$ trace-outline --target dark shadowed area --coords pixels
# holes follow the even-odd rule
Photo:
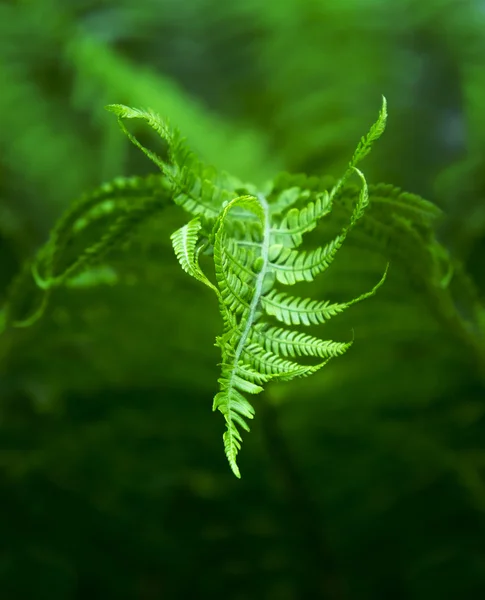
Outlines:
[[[0,600],[182,600],[186,599],[269,600],[469,600],[485,597],[485,2],[481,0],[136,0],[11,0],[0,3]],[[130,143],[104,105],[116,103],[155,111],[179,128],[200,160],[261,187],[282,172],[307,174],[300,187],[338,178],[380,109],[382,94],[388,99],[388,127],[361,166],[370,189],[370,213],[353,228],[333,264],[321,278],[294,286],[300,296],[345,303],[374,287],[389,261],[388,279],[376,294],[310,331],[326,340],[355,341],[349,351],[309,378],[267,384],[263,393],[250,398],[256,414],[238,457],[242,479],[233,477],[223,450],[224,418],[211,410],[222,360],[214,342],[223,328],[217,300],[210,290],[181,270],[169,237],[188,220],[185,211],[174,205],[154,164]],[[344,224],[358,195],[358,178],[337,197],[334,209],[308,237],[310,248],[332,239]],[[32,264],[49,265],[51,232],[62,232],[63,252],[55,259],[58,271],[71,274],[47,291]],[[143,121],[129,124],[141,143],[164,155],[168,150]],[[89,210],[61,220],[78,199],[96,189]],[[113,187],[132,176],[118,204],[110,204]],[[133,205],[143,187],[143,215],[123,216]],[[106,241],[101,260],[91,263],[86,257]],[[286,174],[276,180],[282,190],[298,185]],[[201,255],[201,265],[210,272],[210,254]]]

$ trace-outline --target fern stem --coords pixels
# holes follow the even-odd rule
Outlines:
[[[255,284],[255,290],[252,298],[244,328],[235,351],[233,368],[230,382],[232,383],[237,366],[245,346],[255,319],[257,309],[260,303],[265,276],[268,270],[269,260],[269,244],[271,231],[270,226],[269,206],[264,194],[258,194],[258,199],[264,211],[264,219],[263,238],[261,246],[261,257],[263,260],[262,268],[258,274]]]
[[[243,325],[244,315],[247,315],[244,322],[244,326],[230,363],[226,365],[227,381],[224,393],[227,403],[236,391],[238,365],[244,350],[252,328],[261,299],[265,277],[268,271],[269,261],[270,229],[269,206],[266,199],[262,194],[258,194],[258,200],[263,210],[263,237],[261,245],[261,252],[262,266],[256,278],[254,290],[250,305],[243,314],[241,321],[241,326]],[[233,421],[237,420],[241,424],[241,420],[237,414],[231,414],[231,410],[225,410],[224,415],[227,426],[226,434],[229,442],[226,446],[226,452],[232,471],[240,479],[240,473],[235,458],[239,445],[237,430]]]

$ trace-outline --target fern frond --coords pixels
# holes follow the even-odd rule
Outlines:
[[[267,383],[309,376],[319,370],[333,358],[344,354],[352,344],[323,340],[299,331],[271,325],[268,317],[274,317],[288,326],[320,324],[354,304],[373,295],[385,279],[386,273],[373,289],[346,303],[334,303],[291,296],[275,288],[277,283],[290,285],[300,281],[311,281],[330,266],[350,231],[364,215],[369,203],[368,189],[364,176],[356,167],[382,132],[385,124],[386,108],[384,101],[378,120],[361,141],[343,177],[328,191],[321,179],[302,175],[283,175],[260,190],[205,165],[189,150],[179,132],[153,112],[113,104],[106,107],[117,116],[121,128],[131,141],[161,169],[162,176],[129,180],[120,180],[97,191],[74,206],[61,220],[34,265],[33,272],[38,287],[48,291],[84,273],[89,281],[86,269],[129,236],[134,227],[165,205],[169,198],[195,217],[171,235],[173,250],[182,270],[215,291],[223,321],[223,332],[215,338],[222,357],[218,393],[214,396],[213,407],[224,415],[226,429],[223,438],[226,454],[233,473],[240,478],[237,457],[242,441],[240,430],[250,430],[247,421],[253,418],[255,410],[243,394],[258,395]],[[312,250],[299,250],[304,234],[314,230],[322,219],[330,213],[347,180],[353,172],[359,176],[361,185],[346,223],[338,235],[325,245]],[[163,158],[141,144],[125,125],[125,120],[142,120],[165,141],[168,147],[168,158]],[[214,281],[205,274],[199,263],[201,253],[214,259]],[[76,255],[66,254],[73,241],[78,243]],[[321,359],[315,364],[299,363],[300,358]],[[97,225],[101,234],[93,240]],[[110,271],[101,270],[101,279]]]
[[[340,235],[323,247],[310,251],[305,251],[301,252],[287,249],[280,244],[275,244],[270,248],[271,254],[271,263],[275,271],[278,281],[287,285],[292,285],[298,282],[306,281],[310,282],[319,274],[323,272],[329,267],[345,239],[345,235]]]
[[[151,175],[147,177],[131,177],[127,178],[119,177],[110,182],[106,182],[90,193],[84,195],[77,201],[71,204],[68,210],[63,214],[54,227],[47,242],[40,251],[37,261],[37,265],[42,261],[42,270],[47,272],[50,278],[60,278],[70,265],[76,261],[84,247],[89,247],[89,243],[85,242],[79,246],[76,242],[89,237],[95,238],[92,232],[86,233],[87,228],[101,223],[99,237],[106,232],[106,222],[113,223],[117,218],[126,216],[130,209],[138,209],[143,202],[153,199],[164,205],[168,204],[168,197],[166,185],[160,176]],[[66,251],[68,246],[72,249]]]
[[[278,289],[277,284],[291,285],[303,281],[311,281],[330,266],[350,231],[363,216],[369,205],[368,187],[363,174],[355,167],[383,131],[386,115],[385,100],[378,120],[361,141],[345,173],[329,191],[323,179],[301,175],[281,175],[261,190],[206,166],[189,150],[179,132],[153,112],[134,109],[121,105],[111,105],[107,108],[117,116],[121,127],[131,141],[160,168],[162,175],[116,181],[100,188],[74,205],[59,222],[45,247],[40,252],[31,269],[39,292],[45,291],[39,308],[17,325],[29,324],[43,312],[50,290],[61,285],[89,285],[116,275],[106,263],[99,271],[88,270],[111,250],[128,239],[135,227],[166,205],[170,198],[194,217],[171,235],[172,247],[182,270],[215,292],[223,322],[222,334],[215,338],[222,357],[218,392],[214,397],[213,410],[219,410],[225,418],[224,448],[232,471],[240,478],[237,457],[242,441],[241,429],[249,431],[247,421],[253,418],[255,410],[243,394],[258,395],[270,381],[286,381],[314,374],[333,358],[343,355],[352,344],[323,340],[302,332],[272,325],[272,317],[288,326],[318,325],[374,294],[387,274],[369,291],[348,302],[335,303],[292,296]],[[300,250],[304,235],[314,229],[332,210],[338,200],[347,212],[339,233],[319,248]],[[168,147],[168,159],[144,147],[124,124],[129,119],[142,120],[165,141]],[[348,197],[342,200],[347,180],[354,173],[362,180],[359,191],[351,195],[351,206],[347,207]],[[209,277],[202,269],[198,261],[202,254],[214,258],[214,274]],[[26,280],[23,276],[15,285],[15,296]],[[311,364],[303,364],[305,359],[319,359]],[[6,322],[12,321],[7,305]]]
[[[277,278],[281,283],[292,285],[300,281],[311,281],[319,274],[325,271],[330,266],[350,231],[364,214],[369,202],[368,189],[366,181],[363,175],[358,169],[354,168],[363,183],[355,207],[352,211],[349,224],[345,226],[339,235],[326,245],[311,251],[301,252],[289,249],[282,244],[275,244],[270,247],[270,260],[275,269]],[[305,231],[309,231],[313,229],[321,215],[317,215],[316,220],[304,218],[309,225]],[[301,213],[306,214],[309,210],[305,208],[301,212],[296,209],[290,209],[296,219]],[[312,202],[311,216],[315,215]]]
[[[162,178],[158,176],[119,178],[102,185],[91,193],[83,196],[69,208],[59,220],[52,231],[48,240],[12,283],[10,289],[7,293],[6,318],[7,323],[16,327],[26,327],[31,325],[43,315],[48,303],[50,290],[62,286],[79,285],[80,277],[97,264],[113,249],[119,247],[129,239],[141,225],[169,204],[169,197]],[[18,315],[15,307],[26,305],[26,298],[39,296],[40,290],[40,295],[35,306],[30,307],[26,314]],[[102,277],[84,277],[83,284],[103,281]]]
[[[242,438],[237,428],[239,426],[249,432],[249,427],[243,418],[252,419],[254,416],[254,410],[252,406],[236,388],[239,387],[246,388],[245,383],[233,374],[229,373],[229,378],[221,377],[219,381],[221,391],[214,397],[213,406],[213,410],[219,410],[225,418],[226,424],[226,431],[223,436],[223,440],[226,454],[231,468],[236,477],[240,478],[240,472],[236,460],[238,452],[241,447]]]
[[[384,102],[378,121],[362,141],[345,174],[329,192],[321,189],[321,181],[298,177],[286,193],[274,187],[270,193],[274,206],[263,193],[237,197],[224,205],[208,239],[213,248],[216,281],[225,331],[215,340],[222,353],[222,376],[219,382],[221,387],[212,407],[221,411],[226,421],[224,440],[225,451],[233,472],[240,477],[236,459],[242,440],[238,427],[248,429],[244,417],[252,417],[254,412],[250,404],[243,398],[242,393],[258,394],[266,383],[276,380],[284,381],[313,374],[320,369],[332,358],[344,354],[351,344],[326,341],[295,331],[270,326],[265,319],[267,314],[288,325],[307,325],[323,323],[352,305],[373,295],[383,282],[386,274],[372,290],[346,303],[332,303],[294,297],[275,289],[276,282],[290,285],[300,281],[311,281],[331,264],[350,230],[364,214],[369,202],[368,189],[364,176],[355,166],[382,132],[386,115]],[[333,200],[351,173],[356,173],[361,180],[361,188],[347,224],[337,236],[325,246],[311,251],[297,251],[305,233],[313,230],[321,219],[330,212]],[[192,258],[199,228],[199,224],[193,224],[191,243],[182,246],[185,270],[194,270],[195,266],[188,267],[187,253]],[[317,364],[307,365],[291,360],[299,357],[316,357],[324,360]],[[306,200],[306,206],[299,209],[294,205]]]
[[[195,253],[198,240],[198,235],[201,228],[200,219],[196,217],[171,235],[172,244],[177,258],[183,270],[193,277],[198,278],[199,273],[199,268],[195,259]]]
[[[282,292],[273,289],[269,294],[262,299],[262,305],[266,312],[280,321],[288,325],[304,325],[321,324],[355,304],[374,295],[378,288],[384,283],[387,273],[387,269],[380,281],[369,291],[346,303],[331,303],[328,301],[319,301],[294,297]]]
[[[377,120],[372,126],[367,134],[361,138],[357,148],[352,157],[347,169],[342,177],[337,182],[330,193],[330,197],[332,200],[346,182],[352,172],[356,172],[363,179],[362,173],[356,168],[357,164],[363,160],[369,153],[373,144],[384,132],[387,120],[387,102],[385,97],[383,95],[381,108]]]
[[[254,279],[258,270],[259,261],[255,257],[254,252],[251,247],[242,245],[236,240],[226,235],[224,240],[225,254],[226,260],[231,263],[231,268],[235,274],[239,276],[246,281],[249,281]]]
[[[387,99],[382,95],[382,103],[378,118],[369,131],[366,136],[363,136],[356,149],[350,162],[350,166],[354,167],[366,157],[371,150],[373,143],[379,139],[384,132],[387,120]]]
[[[251,343],[243,349],[243,355],[255,368],[260,373],[267,376],[271,379],[285,381],[298,377],[303,377],[313,373],[323,366],[323,362],[319,365],[303,365],[283,358],[273,352],[262,347],[256,343]]]
[[[327,301],[319,301],[294,297],[282,292],[273,289],[263,300],[262,304],[267,313],[282,322],[288,325],[307,325],[323,323],[343,311],[348,307],[345,303],[331,303]]]
[[[228,237],[225,232],[225,227],[228,216],[230,210],[235,208],[246,209],[255,215],[260,219],[264,220],[264,215],[256,198],[251,196],[243,196],[234,200],[225,207],[215,225],[214,246],[214,260],[216,277],[223,302],[230,312],[241,313],[249,309],[251,292],[256,277],[248,268],[248,263],[258,258],[247,251],[238,252],[234,243],[228,243],[232,253],[227,252]]]
[[[331,212],[331,200],[327,191],[317,195],[315,200],[310,202],[302,209],[291,208],[286,214],[281,223],[275,231],[275,241],[279,242],[286,246],[294,247],[302,244],[302,235],[315,229],[320,219]],[[294,193],[292,196],[296,200],[301,200],[302,194],[298,194],[297,198]]]
[[[117,116],[120,127],[132,143],[157,165],[170,182],[174,201],[191,214],[204,216],[207,220],[215,220],[219,215],[223,205],[238,195],[235,190],[243,186],[240,181],[226,174],[219,175],[215,169],[205,166],[187,146],[179,131],[171,128],[168,122],[150,110],[141,110],[118,104],[106,106],[107,111],[113,112]],[[127,128],[124,123],[124,119],[141,119],[163,139],[168,146],[168,162],[151,150],[142,145],[138,140]]]
[[[221,232],[214,247],[214,255],[215,273],[223,303],[228,307],[229,311],[236,313],[241,313],[249,307],[249,298],[251,291],[250,285],[245,276],[247,273],[241,264],[235,269],[233,269],[235,263],[231,260],[233,256],[227,253],[224,245],[225,235]]]
[[[137,206],[128,208],[121,214],[115,217],[114,221],[110,223],[99,239],[81,250],[74,259],[59,272],[56,268],[55,260],[60,253],[59,247],[47,265],[47,277],[40,274],[38,266],[39,262],[35,262],[33,266],[33,272],[37,285],[43,289],[58,287],[93,264],[97,262],[109,251],[116,246],[120,245],[139,225],[167,205],[167,200],[162,197],[155,197],[144,200]],[[46,255],[42,250],[39,254],[40,263],[46,265]]]
[[[325,358],[341,356],[350,348],[353,342],[346,342],[325,341],[299,331],[294,331],[272,326],[269,326],[265,323],[257,323],[252,332],[251,340],[263,347],[267,350],[282,356],[295,358],[299,356],[308,356]]]
[[[236,373],[236,387],[248,393],[255,394],[259,393],[264,390],[261,386],[271,380],[273,376],[271,374],[263,373],[248,364],[244,363],[245,364],[239,364]],[[248,389],[244,390],[239,386],[244,386],[248,384]]]
[[[172,245],[178,261],[184,271],[210,288],[217,292],[217,289],[204,274],[201,269],[198,262],[198,252],[196,249],[199,239],[199,233],[202,227],[200,220],[197,216],[184,226],[171,235]]]

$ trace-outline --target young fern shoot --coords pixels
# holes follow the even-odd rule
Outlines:
[[[215,339],[222,357],[218,391],[214,397],[213,409],[221,412],[227,424],[223,437],[225,452],[233,473],[240,478],[237,457],[242,442],[241,429],[249,431],[248,421],[254,417],[254,408],[243,394],[258,395],[269,381],[287,381],[315,373],[331,359],[345,353],[351,344],[319,339],[293,328],[323,323],[352,305],[372,296],[385,280],[387,269],[378,283],[370,290],[347,302],[337,303],[294,296],[280,290],[278,285],[290,286],[298,282],[309,282],[329,268],[350,231],[364,214],[369,202],[367,183],[357,165],[369,152],[373,143],[384,131],[387,115],[385,98],[377,120],[360,142],[345,172],[330,191],[312,191],[295,188],[277,193],[269,186],[265,193],[224,174],[219,174],[201,164],[186,147],[178,132],[172,131],[166,122],[152,112],[136,110],[120,105],[112,105],[107,108],[117,115],[123,130],[138,147],[159,166],[172,189],[173,199],[195,217],[171,236],[176,257],[184,271],[210,288],[217,295],[224,331]],[[360,192],[347,225],[333,240],[313,250],[299,250],[304,234],[315,229],[320,219],[330,213],[337,193],[353,173],[360,179]],[[144,119],[169,145],[168,162],[143,147],[125,127],[124,119]],[[214,263],[215,282],[205,275],[198,262],[202,245],[211,249]],[[303,364],[299,358],[314,358],[313,364]],[[275,318],[282,326],[271,324]]]

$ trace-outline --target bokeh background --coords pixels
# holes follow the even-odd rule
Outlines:
[[[271,387],[255,400],[256,418],[240,452],[241,482],[230,474],[222,447],[223,419],[210,411],[219,368],[213,341],[220,328],[217,306],[210,295],[179,271],[168,238],[185,216],[171,208],[108,259],[120,276],[87,288],[79,282],[55,293],[43,317],[29,329],[7,328],[0,337],[0,597],[4,600],[153,600],[179,598],[374,600],[471,599],[485,597],[485,315],[480,300],[485,294],[485,4],[482,0],[189,0],[11,0],[0,3],[0,299],[5,299],[12,279],[46,239],[58,216],[82,193],[117,176],[155,172],[148,160],[131,145],[103,106],[111,102],[151,108],[171,118],[206,161],[259,184],[282,170],[338,176],[361,136],[375,120],[383,93],[389,101],[389,127],[363,166],[369,183],[388,182],[431,200],[444,211],[435,229],[442,257],[462,263],[453,294],[445,300],[424,267],[429,253],[407,247],[378,295],[332,321],[321,336],[356,341],[349,353],[309,380]],[[314,294],[349,299],[373,285],[387,258],[359,241],[358,233]]]

